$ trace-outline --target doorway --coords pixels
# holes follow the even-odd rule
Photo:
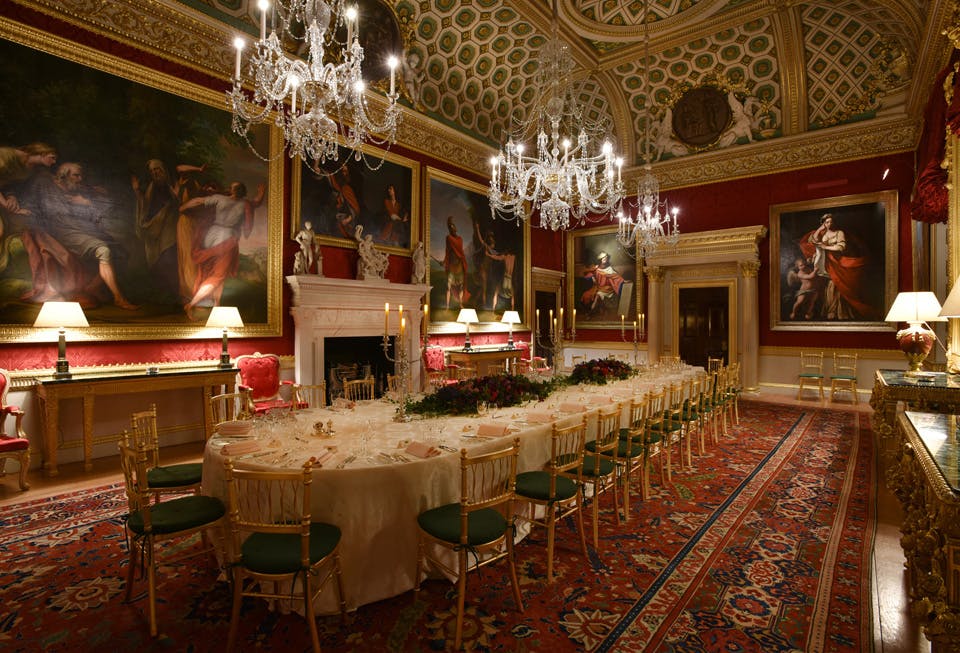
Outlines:
[[[713,287],[680,288],[678,298],[679,355],[686,363],[707,368],[707,358],[722,358],[725,364],[729,362],[729,347],[730,343],[729,330],[729,294],[727,286]]]
[[[553,366],[554,353],[549,341],[550,323],[550,317],[551,311],[555,316],[558,312],[558,305],[557,292],[552,290],[548,291],[536,289],[535,294],[534,330],[531,334],[531,340],[535,339],[538,332],[541,337],[541,342],[537,344],[537,355],[546,358],[548,366]]]

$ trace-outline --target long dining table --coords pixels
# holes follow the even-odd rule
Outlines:
[[[256,469],[289,469],[301,466],[309,459],[316,459],[311,484],[311,519],[337,525],[341,530],[341,564],[348,610],[404,593],[415,587],[417,547],[416,517],[422,511],[459,500],[459,461],[461,448],[475,455],[509,446],[515,436],[520,439],[519,471],[540,469],[549,458],[552,425],[567,426],[586,416],[588,423],[588,441],[595,435],[597,410],[618,402],[622,408],[622,424],[628,419],[630,400],[654,388],[681,380],[703,368],[688,367],[604,385],[576,385],[553,393],[546,400],[513,407],[491,408],[483,415],[426,417],[404,422],[394,421],[397,404],[384,399],[274,414],[252,420],[248,430],[225,427],[208,441],[204,452],[202,492],[225,500],[224,459],[230,455],[235,466]],[[333,591],[323,593],[314,608],[319,615],[338,611]]]

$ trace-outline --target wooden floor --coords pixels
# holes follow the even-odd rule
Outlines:
[[[930,646],[923,636],[916,620],[910,616],[907,601],[903,553],[899,545],[901,514],[897,500],[886,488],[883,482],[883,469],[877,469],[877,477],[879,481],[877,505],[878,522],[873,559],[873,610],[874,650],[878,653],[909,653],[930,652]],[[33,471],[28,475],[32,488],[24,493],[19,491],[15,473],[0,480],[0,508],[22,501],[38,499],[65,491],[87,488],[121,480],[118,457],[96,459],[90,473],[83,472],[81,463],[61,464],[59,476],[51,479],[43,477],[39,471]],[[857,404],[810,400],[799,401],[781,394],[762,393],[751,396],[761,400],[795,405],[816,406],[861,412],[868,420],[872,411],[865,400]],[[202,457],[202,443],[197,442],[163,449],[163,462],[199,461]],[[9,463],[8,467],[15,470],[15,463]]]

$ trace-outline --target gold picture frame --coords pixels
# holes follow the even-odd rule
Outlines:
[[[424,239],[428,261],[427,282],[431,287],[429,302],[429,333],[463,333],[463,326],[455,321],[461,307],[476,308],[480,323],[470,327],[472,332],[507,332],[509,327],[499,321],[505,310],[517,310],[523,323],[513,326],[514,331],[528,329],[531,301],[530,226],[526,221],[521,225],[493,218],[485,186],[458,177],[449,173],[428,167],[425,176],[426,199]],[[457,302],[455,293],[451,292],[449,307],[447,303],[448,281],[451,277],[445,268],[444,261],[450,247],[459,247],[468,260],[463,285],[467,293],[465,301]],[[446,243],[451,220],[461,242],[458,246]],[[482,248],[477,239],[477,232],[492,240],[492,247]],[[483,292],[485,278],[487,293]]]
[[[642,301],[643,274],[634,250],[634,257],[618,243],[616,226],[605,226],[566,232],[567,269],[566,298],[567,314],[564,321],[572,325],[572,309],[576,308],[576,327],[580,329],[601,328],[622,328],[632,331],[634,319],[639,321],[638,314],[644,311]],[[598,258],[606,254],[607,261],[604,265]]]
[[[273,337],[281,335],[283,183],[282,139],[276,129],[264,124],[249,136],[270,161],[261,160],[246,142],[233,134],[222,94],[77,43],[0,18],[0,46],[3,50],[0,78],[17,89],[21,99],[48,97],[45,112],[10,111],[23,121],[5,124],[0,146],[12,151],[30,144],[53,146],[56,160],[28,170],[24,178],[0,181],[0,194],[20,196],[25,214],[6,212],[0,290],[5,306],[0,341],[47,341],[50,331],[31,328],[43,299],[82,301],[90,327],[70,334],[75,340],[172,339],[210,336],[204,322],[209,303],[238,306],[245,326],[230,331],[233,337]],[[82,180],[72,192],[97,211],[81,216],[93,226],[82,228],[106,243],[117,286],[130,304],[124,307],[102,272],[102,245],[96,257],[63,234],[62,225],[82,226],[80,212],[42,215],[35,208],[65,190],[55,175],[68,161],[82,170]],[[234,200],[244,202],[244,220],[235,229],[236,248],[222,240],[225,254],[213,254],[213,241],[205,238],[218,210],[211,204],[186,206],[188,199],[234,193]],[[180,252],[192,260],[194,253],[219,262],[226,255],[234,262],[215,274],[205,267],[199,284],[184,271]],[[149,205],[150,188],[163,189],[164,182],[151,176],[155,167],[164,168],[173,193],[165,216]],[[193,225],[172,243],[173,223]],[[206,281],[216,286],[209,294],[201,287]],[[207,297],[192,311],[187,310],[202,295]],[[27,214],[36,219],[32,223],[19,219]],[[29,241],[42,245],[31,252]],[[246,187],[246,200],[237,183]]]
[[[771,331],[895,331],[895,326],[883,320],[898,291],[898,192],[893,190],[774,205],[770,206],[770,313]]]

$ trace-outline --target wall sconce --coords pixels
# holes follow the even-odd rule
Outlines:
[[[58,379],[68,379],[72,376],[69,370],[69,365],[66,354],[65,328],[89,327],[88,322],[79,303],[75,302],[68,302],[48,301],[43,304],[33,326],[39,328],[57,328],[59,336],[58,341],[58,358],[56,362],[54,377]]]
[[[478,317],[475,309],[469,308],[461,308],[456,321],[465,324],[465,339],[463,351],[471,351],[470,338],[470,324],[479,322]]]
[[[504,312],[504,313],[500,322],[508,324],[508,338],[507,349],[515,349],[512,332],[513,325],[521,322],[518,312],[514,310],[509,310]]]
[[[232,367],[231,361],[228,351],[228,328],[239,328],[244,326],[237,307],[227,306],[216,306],[211,309],[206,325],[208,327],[222,328],[222,349],[219,368],[228,368]]]
[[[916,376],[920,371],[923,363],[936,341],[936,336],[926,323],[930,321],[944,321],[945,318],[940,317],[941,306],[933,292],[900,292],[896,298],[885,319],[888,322],[906,322],[908,327],[897,332],[897,342],[909,361],[910,369],[905,375]]]

